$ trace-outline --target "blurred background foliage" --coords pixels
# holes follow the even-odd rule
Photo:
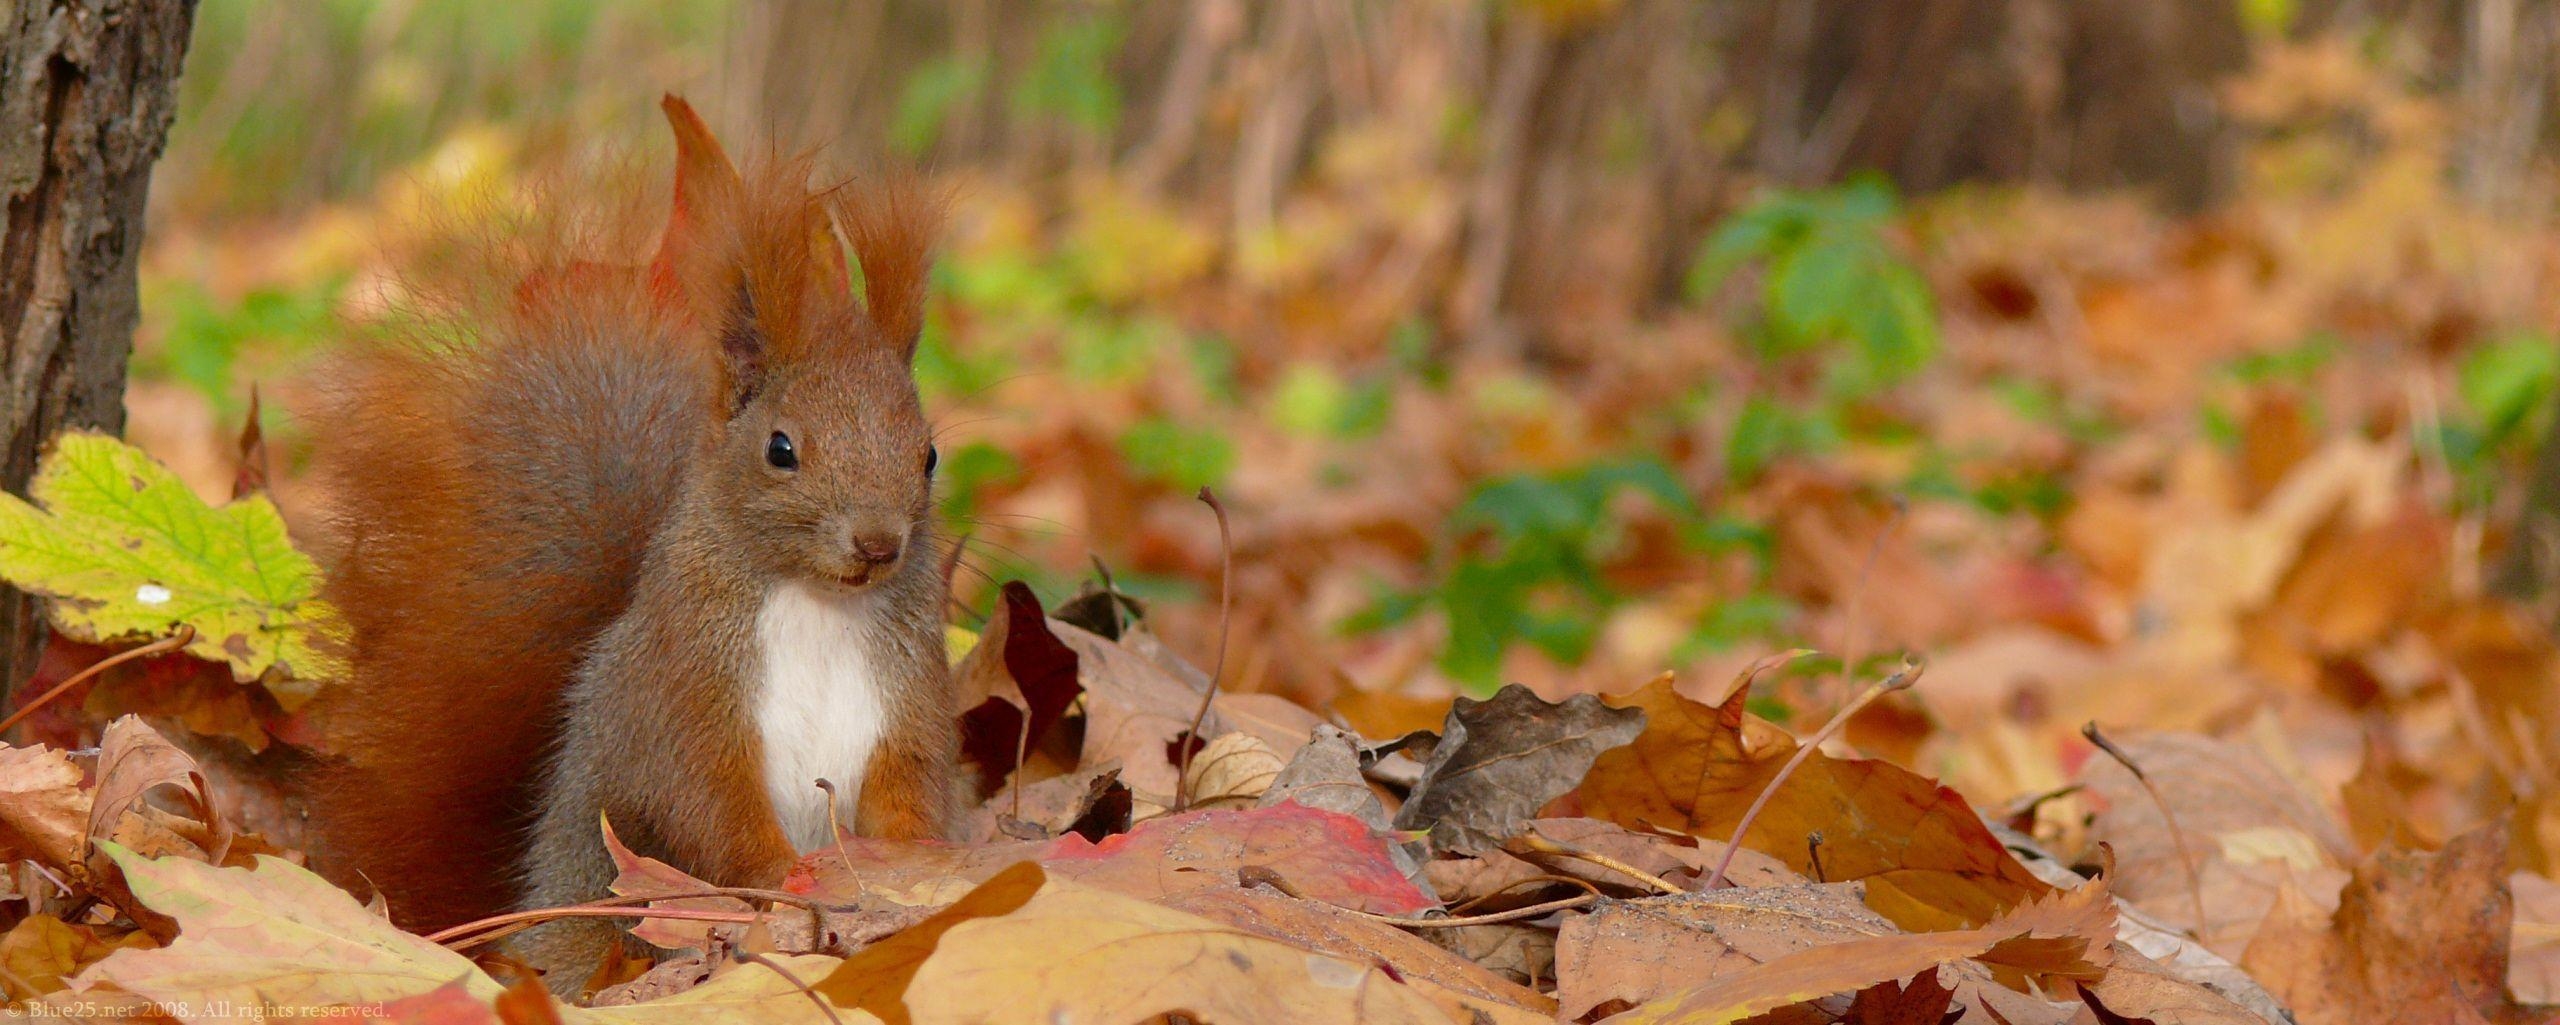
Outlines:
[[[202,8],[179,119],[154,186],[133,433],[211,493],[228,487],[226,445],[255,385],[283,398],[281,496],[310,536],[327,501],[292,481],[296,384],[316,356],[394,297],[418,220],[560,169],[663,151],[659,93],[686,93],[740,152],[808,144],[848,174],[919,164],[960,191],[918,374],[940,423],[951,528],[974,538],[962,604],[983,610],[989,577],[1024,576],[1052,601],[1074,593],[1098,560],[1178,638],[1214,636],[1217,529],[1191,493],[1214,485],[1236,513],[1236,683],[1330,701],[1389,730],[1403,696],[1518,679],[1544,690],[1627,689],[1665,666],[1710,679],[1775,644],[1814,644],[1849,659],[1954,647],[2024,623],[2077,644],[2120,647],[2176,634],[2182,598],[2159,565],[2179,528],[2249,515],[2327,439],[2395,445],[2447,555],[2428,569],[2456,596],[2479,596],[2512,544],[2560,367],[2554,331],[2555,14],[2536,3],[2284,0],[1525,0],[1093,2],[810,0],[225,0]],[[2248,665],[2257,649],[2226,644],[2199,658]]]

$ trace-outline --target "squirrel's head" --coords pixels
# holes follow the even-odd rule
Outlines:
[[[696,467],[762,569],[861,591],[907,567],[923,567],[932,506],[931,485],[937,457],[910,367],[920,336],[930,246],[940,222],[940,203],[910,183],[810,191],[806,163],[786,161],[747,177],[734,169],[688,106],[670,96],[666,106],[680,143],[676,209],[651,274],[678,299],[696,333],[717,347],[716,436],[705,439]],[[863,279],[858,300],[843,250],[849,244]]]

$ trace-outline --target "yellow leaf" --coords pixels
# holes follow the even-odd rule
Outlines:
[[[319,598],[320,576],[316,563],[293,547],[279,512],[265,495],[255,494],[209,508],[173,473],[140,450],[105,435],[75,431],[58,436],[28,488],[35,504],[0,494],[0,578],[50,599],[51,620],[64,634],[92,643],[164,635],[185,624],[197,632],[187,652],[228,666],[243,683],[263,680],[289,710],[307,700],[319,682],[340,674],[342,666],[327,650],[343,629],[338,613]]]

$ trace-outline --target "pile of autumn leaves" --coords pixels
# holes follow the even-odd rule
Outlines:
[[[854,839],[808,856],[776,892],[726,894],[613,843],[635,936],[667,952],[660,962],[600,966],[590,1007],[559,1006],[494,953],[523,920],[499,920],[420,938],[223,822],[193,761],[135,718],[115,722],[93,756],[30,746],[0,749],[0,844],[27,915],[0,942],[9,995],[61,1012],[127,1018],[334,1014],[390,1021],[1219,1022],[2284,1022],[2288,1004],[2306,1020],[2528,1021],[2504,990],[2509,910],[2501,829],[2475,830],[2432,854],[2379,854],[2353,873],[2332,912],[2285,885],[2237,963],[2159,922],[2183,917],[2242,863],[2221,823],[2162,825],[2152,816],[2188,782],[2243,790],[2269,801],[2258,827],[2320,831],[2319,811],[2238,748],[2197,737],[2157,736],[2124,745],[2153,781],[2102,759],[2085,780],[2132,859],[2099,842],[2061,858],[2001,822],[2030,820],[2032,802],[1987,820],[1951,790],[1895,764],[1821,754],[1745,710],[1747,678],[1718,704],[1692,699],[1667,676],[1626,695],[1548,702],[1519,687],[1455,704],[1438,732],[1364,739],[1270,695],[1210,694],[1208,677],[1157,643],[1125,599],[1095,594],[1050,613],[1018,584],[958,665],[982,804],[960,845]],[[1722,843],[1758,802],[1742,851]]]

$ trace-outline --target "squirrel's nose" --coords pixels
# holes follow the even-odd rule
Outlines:
[[[900,555],[902,547],[900,540],[892,536],[869,536],[857,538],[854,543],[855,552],[858,558],[874,566],[884,565],[896,561]]]

